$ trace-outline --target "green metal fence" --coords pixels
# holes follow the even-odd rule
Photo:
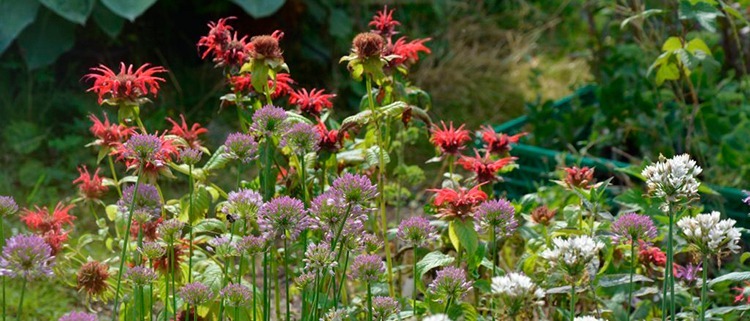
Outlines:
[[[519,168],[505,176],[505,181],[495,186],[512,198],[517,198],[525,194],[532,193],[540,186],[554,184],[549,180],[557,179],[550,174],[563,165],[557,163],[560,159],[567,165],[573,164],[595,168],[597,173],[612,176],[618,176],[628,175],[621,170],[632,165],[620,161],[594,157],[584,157],[557,150],[540,147],[520,143],[513,146],[512,154],[518,157]],[[743,227],[750,227],[749,209],[741,200],[746,196],[743,191],[735,188],[713,185],[708,182],[703,183],[717,194],[706,194],[702,196],[703,203],[708,210],[717,210],[734,219]],[[555,102],[551,105],[562,114],[571,109],[573,103],[578,103],[584,108],[597,108],[598,104],[596,93],[596,86],[590,85],[578,90],[573,94]],[[528,116],[521,116],[494,127],[495,131],[511,134],[520,133],[529,120]]]

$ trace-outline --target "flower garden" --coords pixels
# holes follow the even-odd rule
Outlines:
[[[218,112],[231,115],[233,128],[216,147],[205,142],[211,130],[183,115],[145,122],[160,106],[154,102],[164,85],[170,82],[169,69],[156,63],[107,65],[94,62],[82,77],[90,101],[101,106],[100,111],[80,118],[89,128],[86,149],[94,166],[79,165],[70,195],[51,206],[0,195],[0,274],[2,278],[2,320],[116,321],[197,320],[368,320],[571,320],[750,320],[750,274],[747,270],[746,230],[734,219],[704,203],[705,196],[717,194],[702,181],[709,178],[700,164],[705,161],[686,152],[666,154],[627,169],[629,180],[605,175],[590,166],[562,165],[535,192],[510,198],[504,178],[525,168],[513,147],[534,132],[501,133],[490,124],[476,128],[434,116],[429,94],[410,81],[411,69],[432,52],[430,38],[412,38],[405,22],[396,19],[392,7],[385,6],[351,40],[351,53],[336,60],[352,79],[365,88],[356,113],[344,115],[333,108],[337,95],[323,88],[311,88],[295,81],[295,66],[285,62],[285,32],[245,35],[234,27],[244,19],[231,16],[207,22],[203,37],[194,40],[201,59],[224,79]],[[26,293],[43,290],[52,282],[62,283],[74,303],[45,320],[33,309]],[[654,66],[662,82],[678,79],[691,70],[678,56],[705,57],[705,44],[690,41],[682,52],[666,52]],[[407,164],[419,141],[430,143],[434,152],[421,162],[440,169],[425,174],[421,163]]]

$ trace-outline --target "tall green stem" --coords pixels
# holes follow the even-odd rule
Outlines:
[[[137,289],[140,299],[140,310],[141,320],[145,320],[146,319],[145,306],[145,297],[144,293],[143,286],[138,286]]]
[[[700,321],[705,321],[706,312],[707,283],[706,285],[707,280],[708,264],[708,256],[703,254],[702,267],[702,274],[701,297]]]
[[[2,321],[6,321],[6,286],[6,278],[3,274],[2,279]],[[4,245],[5,240],[4,225],[4,220],[1,216],[0,219],[0,249],[2,249]]]
[[[632,295],[634,286],[633,279],[635,271],[636,262],[635,251],[635,245],[636,239],[632,239],[634,240],[631,240],[631,261],[629,281],[628,299],[627,303],[628,311],[629,315],[630,315],[632,307]]]
[[[305,155],[299,155],[300,165],[301,185],[303,189],[304,201],[305,206],[308,206],[309,204],[310,199],[307,182],[306,181],[306,172],[305,159]]]
[[[290,316],[291,312],[290,305],[289,280],[290,277],[288,268],[289,250],[287,242],[287,237],[284,237],[283,244],[284,242],[284,259],[283,266],[285,278],[285,282],[286,314],[286,321],[290,321]]]
[[[111,155],[107,156],[111,174],[114,181],[114,184],[119,197],[122,197],[122,193],[116,171],[115,170],[113,159]]]
[[[274,183],[274,179],[272,176],[272,167],[273,159],[272,155],[273,149],[273,144],[271,135],[266,137],[265,144],[264,160],[262,166],[263,174],[263,197],[265,202],[271,199],[275,193]]]
[[[446,306],[444,308],[443,314],[447,314],[448,311],[451,304],[453,300],[453,298],[452,296],[447,299]]]
[[[252,301],[252,321],[255,321],[256,313],[256,299],[255,301],[256,293],[256,288],[255,283],[256,285],[255,264],[255,255],[254,253],[251,257],[251,283],[253,292]]]
[[[675,281],[673,267],[674,258],[673,237],[674,216],[670,214],[669,221],[669,237],[668,242],[669,254],[669,261],[668,265],[669,273],[670,295],[670,313],[671,319],[669,320],[674,320],[676,315],[675,310],[676,310],[675,295]]]
[[[170,248],[169,260],[167,264],[167,270],[171,275],[172,300],[173,306],[173,311],[176,319],[178,309],[177,308],[177,303],[176,298],[177,296],[175,284],[175,277],[177,266],[177,264],[175,256],[175,252],[174,243],[170,243],[169,250]]]
[[[367,281],[367,297],[368,319],[369,321],[373,321],[372,301],[372,299],[371,286],[370,281]]]
[[[492,249],[491,247],[492,253],[492,273],[489,279],[489,284],[492,284],[492,278],[496,276],[497,254],[498,250],[497,246],[496,231],[494,226],[491,227]],[[490,307],[491,305],[490,312],[491,318],[493,321],[496,319],[494,318],[495,304],[494,297],[490,297]]]
[[[194,237],[193,232],[193,210],[194,188],[194,181],[192,173],[193,166],[192,163],[189,167],[189,212],[188,221],[190,222],[189,227],[189,236],[190,240],[189,249],[189,264],[188,283],[192,283],[192,270],[193,248]]]
[[[24,298],[27,281],[26,278],[24,278],[22,283],[22,287],[21,291],[20,298],[18,306],[18,315],[17,319],[18,321],[22,320],[22,311]]]
[[[571,284],[571,290],[570,297],[571,295],[570,301],[570,305],[569,309],[570,313],[569,319],[570,321],[574,321],[575,317],[575,311],[576,293],[576,289],[575,282],[574,280]]]
[[[224,271],[222,277],[222,288],[226,287],[228,278],[230,261],[229,257],[224,257]],[[223,320],[224,308],[224,298],[222,298],[220,302],[219,313],[219,321]],[[235,226],[234,221],[230,225],[230,235],[229,242],[231,245],[233,235],[235,231]]]
[[[418,285],[418,281],[420,277],[417,272],[417,250],[418,246],[415,242],[413,245],[413,256],[414,256],[412,269],[413,275],[413,314],[418,317],[417,308]]]
[[[119,297],[121,285],[121,280],[124,268],[125,258],[127,251],[129,241],[130,231],[134,209],[137,198],[142,175],[139,175],[143,169],[143,162],[139,162],[138,176],[136,180],[136,183],[134,188],[131,202],[127,219],[127,226],[125,231],[123,248],[120,257],[120,261],[117,280],[114,305],[112,317],[112,321],[116,321],[118,313],[117,313],[119,306]]]

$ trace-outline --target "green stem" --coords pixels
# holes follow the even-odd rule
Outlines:
[[[278,249],[276,249],[272,260],[271,261],[271,275],[274,281],[274,306],[275,310],[276,320],[281,320],[281,307],[280,303],[281,299],[280,286],[280,280],[278,274],[278,264],[276,255],[278,255]]]
[[[570,315],[569,319],[570,321],[574,321],[575,317],[575,305],[576,297],[575,282],[574,280],[571,284],[571,291],[570,295],[571,295],[569,311],[570,311]]]
[[[146,319],[145,306],[145,297],[144,293],[143,286],[138,286],[138,291],[140,299],[140,310],[141,320],[145,320]]]
[[[628,314],[632,313],[631,308],[632,310],[632,295],[634,286],[633,281],[633,279],[635,271],[636,262],[635,251],[635,245],[636,239],[632,239],[634,240],[631,240],[631,260],[630,275],[627,306],[628,308]]]
[[[303,189],[304,197],[304,203],[306,207],[309,206],[309,202],[310,198],[309,194],[308,187],[306,180],[306,172],[305,159],[305,155],[299,155],[300,162],[300,166],[301,184]]]
[[[18,321],[22,320],[22,311],[24,298],[27,281],[26,278],[24,278],[21,291],[20,298],[18,306],[18,315],[17,319]]]
[[[290,321],[290,311],[291,313],[290,304],[289,281],[290,276],[288,268],[289,253],[289,249],[287,246],[287,237],[284,237],[284,260],[283,265],[285,279],[286,313],[286,321]]]
[[[164,283],[165,287],[164,306],[164,321],[167,321],[169,313],[168,309],[169,293],[169,287],[168,274],[164,274]]]
[[[368,319],[369,321],[373,321],[372,300],[371,286],[369,280],[367,283],[367,301],[368,315]]]
[[[122,197],[122,193],[116,171],[115,170],[114,163],[111,155],[108,154],[108,160],[109,166],[114,182],[115,187],[119,197]]]
[[[6,321],[6,286],[6,278],[3,274],[2,279],[2,321]],[[4,246],[5,240],[4,224],[4,220],[1,216],[0,219],[0,250]]]
[[[675,303],[675,281],[673,267],[674,258],[673,237],[674,216],[670,214],[669,221],[669,243],[668,245],[670,262],[668,266],[669,272],[670,296],[670,320],[674,320],[676,315],[675,310],[676,310]]]
[[[265,251],[263,258],[263,311],[264,321],[270,320],[270,289],[268,275],[268,251]]]
[[[188,283],[192,283],[192,271],[193,249],[193,244],[194,240],[192,219],[193,215],[194,183],[192,172],[193,165],[189,165],[189,190],[190,188],[189,195],[189,212],[188,221],[190,222],[189,233],[190,242],[189,249],[189,264]]]
[[[236,185],[238,189],[241,187],[241,179],[243,166],[242,168],[242,162],[240,162],[237,167],[237,172],[238,170]]]
[[[313,314],[313,320],[317,320],[318,312],[318,296],[320,291],[317,289],[321,286],[320,277],[320,273],[316,270],[316,275],[314,283],[314,288],[315,290],[313,294],[312,308],[313,310],[311,314],[312,316]]]
[[[272,151],[273,153],[272,144],[272,137],[269,135],[266,139],[265,143],[265,147],[264,160],[262,165],[263,175],[263,191],[264,201],[267,201],[271,199],[275,193],[274,184],[274,179],[272,176]]]
[[[171,280],[173,311],[176,319],[178,309],[177,308],[175,280],[175,276],[177,267],[175,255],[175,250],[174,245],[172,242],[169,247],[170,247],[170,253],[169,260],[167,263],[167,270],[169,274],[171,270]]]
[[[193,307],[193,311],[194,315],[193,316],[193,321],[198,321],[197,305]]]
[[[450,155],[447,156],[447,160],[449,168],[449,172],[450,176],[449,178],[451,181],[451,186],[455,186],[453,185],[454,181],[453,179],[454,169],[454,159],[453,155],[448,154]]]
[[[413,248],[413,264],[412,268],[413,276],[413,314],[418,317],[416,303],[417,305],[418,287],[418,281],[420,277],[417,272],[417,248],[418,248],[416,243],[414,243]]]
[[[446,306],[444,308],[443,314],[447,314],[449,308],[452,302],[453,298],[454,297],[449,297],[446,303]]]
[[[345,283],[346,271],[348,266],[349,256],[349,251],[347,251],[345,255],[344,264],[342,272],[341,280],[338,288],[336,294],[335,298],[336,308],[338,308],[338,305],[341,294],[341,292],[343,288]]]
[[[98,228],[98,221],[99,219],[98,214],[97,214],[93,205],[93,202],[87,200],[84,202],[88,203],[89,211],[94,215]]]
[[[496,276],[497,254],[498,251],[497,246],[496,231],[494,226],[491,227],[492,249],[492,273],[489,279],[489,284],[492,284],[492,278]],[[494,316],[495,306],[494,296],[490,298],[490,307],[491,305],[490,312],[491,318],[493,321],[495,320]]]
[[[117,313],[119,306],[119,297],[121,284],[121,280],[123,272],[126,254],[129,241],[130,231],[131,226],[132,222],[132,217],[134,210],[142,175],[139,174],[143,169],[143,162],[140,162],[138,171],[139,175],[138,175],[134,189],[127,219],[127,226],[125,231],[123,248],[121,253],[116,288],[114,305],[112,317],[112,321],[116,321],[118,313]]]
[[[253,292],[252,301],[252,321],[255,321],[256,311],[256,301],[255,299],[256,295],[255,277],[256,279],[255,270],[255,256],[254,253],[251,257],[251,283]]]
[[[222,277],[222,288],[226,287],[227,285],[227,280],[228,278],[230,261],[228,257],[225,257],[224,264],[224,271]],[[220,302],[219,313],[219,321],[223,320],[224,308],[224,298],[222,298]],[[230,225],[230,234],[229,243],[233,242],[232,241],[232,238],[235,231],[235,225],[233,221]]]
[[[708,273],[708,256],[704,254],[702,265],[702,274],[701,297],[700,321],[705,321],[706,312],[707,283],[706,285]]]

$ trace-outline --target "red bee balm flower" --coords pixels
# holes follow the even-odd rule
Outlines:
[[[524,132],[511,136],[503,133],[497,133],[489,126],[483,126],[481,134],[482,135],[482,139],[485,144],[485,148],[491,153],[496,154],[503,156],[507,155],[511,148],[510,144],[514,144],[518,142],[520,138],[528,134]]]
[[[576,166],[563,168],[566,174],[565,183],[570,187],[576,187],[586,189],[588,189],[593,182],[594,168],[584,167],[580,168]]]
[[[273,88],[275,90],[270,96],[275,99],[282,96],[289,95],[293,90],[290,86],[295,83],[288,73],[278,73],[276,76],[276,81],[269,79],[268,84],[269,88]],[[230,82],[234,91],[243,94],[254,92],[252,85],[251,73],[245,73],[239,76],[235,76],[231,77]]]
[[[402,24],[393,18],[393,9],[389,11],[386,4],[381,12],[379,10],[368,25],[375,28],[372,32],[377,33],[385,37],[390,37],[398,33],[394,30],[398,26]]]
[[[89,118],[93,123],[89,130],[98,139],[92,144],[104,147],[115,147],[125,141],[134,133],[134,128],[119,124],[111,124],[106,115],[104,115],[104,122],[101,121],[94,115],[90,113]]]
[[[441,120],[442,128],[435,124],[431,130],[431,136],[430,140],[435,146],[440,148],[443,153],[452,155],[456,155],[465,148],[464,144],[471,140],[468,130],[465,130],[463,124],[455,129],[451,121],[448,126]]]
[[[97,168],[93,175],[89,173],[85,165],[78,168],[79,173],[79,177],[73,181],[73,184],[78,184],[79,191],[82,196],[87,199],[94,200],[102,199],[101,198],[108,190],[108,186],[104,185],[102,179],[99,175],[99,169]]]
[[[419,61],[419,57],[418,53],[423,52],[427,54],[431,53],[430,49],[424,45],[424,43],[431,40],[431,38],[418,39],[407,42],[405,37],[401,37],[393,44],[392,53],[400,57],[395,59],[394,58],[393,63],[398,64],[411,63],[411,64],[415,63]]]
[[[72,222],[76,218],[68,213],[75,205],[64,206],[59,202],[51,213],[47,207],[35,207],[35,210],[25,209],[20,219],[26,224],[28,228],[42,236],[47,244],[52,248],[52,255],[58,253],[61,248],[63,243],[67,241],[68,235],[67,231],[63,231],[63,227],[66,225],[72,226]]]
[[[121,62],[119,73],[115,74],[113,70],[103,65],[89,69],[94,72],[84,75],[84,78],[94,80],[93,86],[86,91],[95,91],[98,95],[98,102],[101,106],[106,96],[110,104],[116,104],[122,102],[134,104],[139,104],[139,100],[150,93],[155,97],[160,89],[159,82],[165,82],[163,78],[153,76],[157,73],[162,73],[167,71],[162,67],[158,66],[152,67],[148,64],[143,65],[133,72],[133,64],[127,66]]]
[[[512,163],[518,158],[514,157],[507,157],[495,160],[492,159],[489,152],[486,153],[484,157],[480,157],[479,153],[475,149],[475,157],[463,156],[456,162],[467,170],[473,171],[475,174],[475,178],[478,183],[483,183],[497,181],[498,179],[496,173],[506,166]]]
[[[192,126],[188,127],[184,115],[180,115],[181,120],[181,124],[179,124],[174,120],[168,117],[166,118],[173,126],[169,131],[170,134],[177,136],[185,140],[184,141],[189,145],[185,147],[200,149],[202,147],[201,142],[197,136],[208,132],[207,128],[202,128],[199,123],[194,123]]]
[[[346,133],[339,138],[339,130],[328,130],[323,122],[319,122],[316,126],[317,131],[320,135],[320,139],[318,143],[320,150],[327,151],[333,153],[337,152],[342,146],[343,139],[347,137]]]
[[[457,190],[448,188],[438,189],[432,189],[428,190],[437,193],[434,200],[434,205],[440,208],[437,214],[438,218],[453,219],[457,218],[461,219],[472,216],[476,207],[482,202],[486,200],[488,196],[480,188],[482,184],[479,184],[468,190],[462,187]]]
[[[317,116],[321,113],[323,108],[332,108],[334,104],[329,100],[337,96],[334,94],[324,94],[324,89],[312,89],[309,93],[306,89],[302,89],[299,91],[292,91],[288,103],[296,105],[299,107],[301,112]]]
[[[216,22],[209,22],[208,26],[210,29],[208,35],[201,37],[197,45],[198,48],[203,47],[207,47],[201,56],[201,59],[205,59],[210,53],[213,53],[215,57],[220,57],[231,39],[231,33],[232,27],[226,24],[228,20],[236,19],[236,17],[221,18]]]

